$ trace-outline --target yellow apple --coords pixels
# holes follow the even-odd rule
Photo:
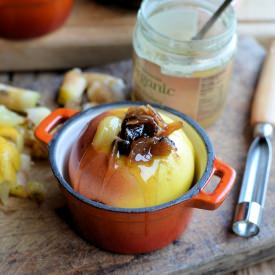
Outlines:
[[[175,144],[176,150],[172,150],[167,156],[154,156],[150,162],[139,162],[129,163],[127,156],[118,155],[113,159],[114,163],[110,163],[110,156],[112,149],[113,143],[120,131],[122,122],[121,117],[116,117],[115,113],[111,113],[99,121],[91,145],[87,149],[79,164],[80,171],[76,173],[70,172],[73,187],[83,195],[87,197],[115,207],[130,208],[139,208],[153,206],[168,202],[179,197],[189,190],[192,184],[195,166],[194,151],[192,143],[187,137],[184,132],[184,128],[175,131],[168,136]],[[160,113],[166,123],[170,123],[174,121],[167,115]]]

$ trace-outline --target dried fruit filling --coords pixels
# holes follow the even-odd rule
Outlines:
[[[121,130],[117,143],[119,154],[129,156],[130,161],[140,162],[139,161],[147,162],[151,160],[153,156],[167,156],[171,151],[176,149],[175,144],[168,136],[171,132],[181,128],[183,123],[180,121],[169,124],[166,124],[159,114],[151,107],[148,104],[147,106],[135,107],[129,108],[122,123]]]

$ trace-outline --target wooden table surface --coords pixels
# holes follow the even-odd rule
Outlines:
[[[238,28],[240,33],[250,35],[254,37],[267,49],[270,44],[271,40],[275,38],[275,0],[239,0],[241,1],[238,12],[238,16],[239,24]],[[234,273],[237,275],[245,275],[249,274],[254,275],[258,274],[269,275],[275,274],[275,259],[244,269]]]
[[[262,229],[261,233],[257,236],[248,240],[236,237],[230,230],[232,218],[244,167],[247,150],[250,141],[249,112],[256,78],[264,57],[264,50],[252,39],[245,38],[240,40],[236,62],[227,105],[225,112],[218,122],[207,130],[214,144],[217,156],[236,168],[238,175],[236,184],[230,195],[218,210],[211,212],[196,210],[187,232],[178,241],[159,251],[143,255],[116,255],[99,250],[83,241],[70,227],[63,208],[64,202],[47,163],[36,163],[32,171],[32,177],[44,181],[48,191],[45,203],[39,209],[33,202],[11,198],[10,205],[14,211],[4,213],[0,212],[0,274],[147,274],[168,273],[191,274],[212,274],[228,272],[268,259],[275,255],[275,232],[274,227],[275,219],[274,215],[275,207],[274,203],[275,189],[272,183],[275,179],[275,170],[272,169]],[[11,84],[42,91],[43,97],[43,103],[55,107],[53,103],[57,89],[62,79],[63,73],[16,73],[0,75],[0,80]],[[129,84],[131,72],[130,61],[105,67],[107,72],[123,77]],[[249,66],[242,60],[250,60]]]

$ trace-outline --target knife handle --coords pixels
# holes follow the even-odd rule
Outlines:
[[[253,126],[259,123],[270,123],[275,128],[275,39],[272,43],[265,61],[263,68],[256,90],[252,106],[251,122]]]

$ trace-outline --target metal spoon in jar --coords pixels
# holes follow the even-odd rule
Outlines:
[[[214,24],[227,7],[234,1],[232,0],[225,0],[221,6],[218,9],[209,19],[204,25],[201,29],[192,39],[193,40],[198,40],[202,39],[209,30]]]

